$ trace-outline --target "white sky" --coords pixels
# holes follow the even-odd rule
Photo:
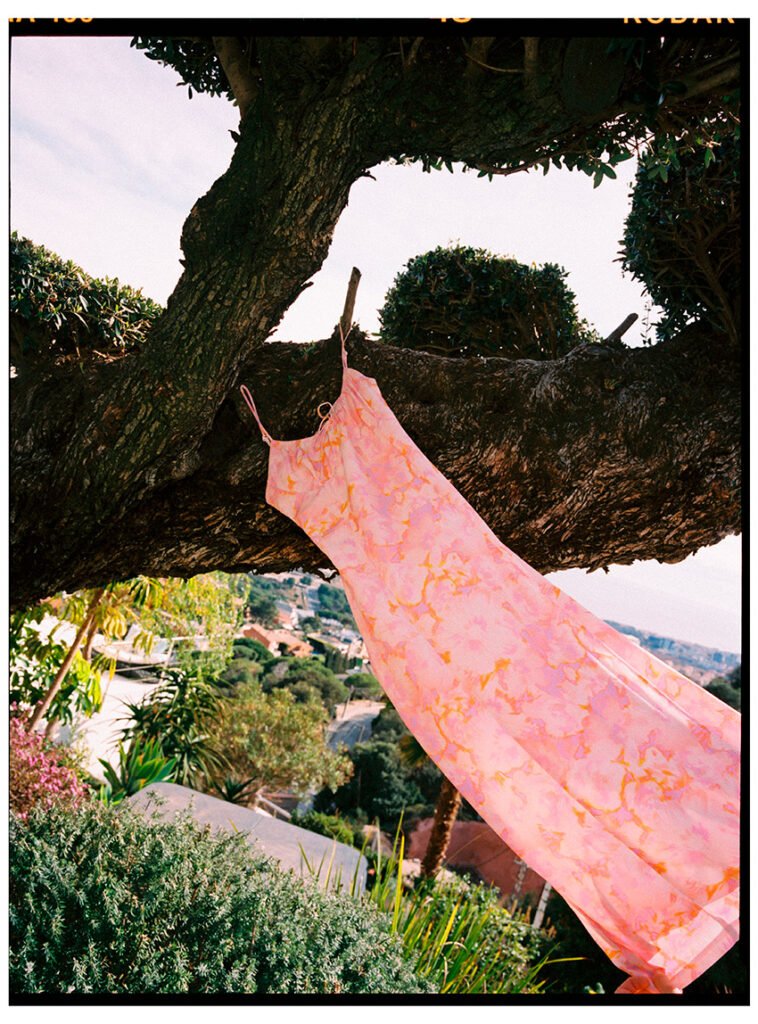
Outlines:
[[[128,39],[16,38],[12,44],[11,111],[11,227],[96,275],[116,277],[164,303],[179,276],[180,228],[193,203],[227,167],[234,145],[228,130],[236,127],[238,117],[232,104],[176,88],[177,75],[129,48]],[[367,331],[377,330],[377,314],[388,286],[408,259],[437,245],[459,242],[514,256],[524,262],[557,262],[566,267],[581,315],[606,334],[630,312],[645,316],[645,298],[636,283],[621,276],[617,258],[633,170],[632,161],[619,165],[617,182],[605,181],[596,191],[587,176],[554,170],[487,181],[468,174],[382,166],[354,186],[323,270],[285,317],[275,336],[298,341],[327,336],[340,315],[350,268],[356,264],[363,272],[355,317]],[[552,575],[554,580],[596,614],[666,635],[735,651],[740,650],[740,539],[732,537],[673,566],[649,562],[588,574],[580,569]],[[639,324],[626,335],[627,343],[640,343]]]

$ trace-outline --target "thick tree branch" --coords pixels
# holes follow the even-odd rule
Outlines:
[[[740,367],[724,343],[693,327],[673,342],[635,350],[586,345],[553,362],[448,359],[385,346],[354,333],[348,343],[350,364],[377,380],[391,408],[424,452],[465,496],[504,542],[542,572],[575,566],[593,568],[645,558],[675,561],[740,529]],[[203,443],[193,473],[185,479],[157,481],[154,491],[102,524],[96,543],[88,546],[50,539],[46,557],[19,550],[13,576],[13,600],[22,603],[40,595],[140,573],[188,575],[210,569],[280,571],[298,564],[311,570],[329,563],[296,526],[264,502],[268,452],[236,394],[223,403]],[[341,382],[338,336],[314,346],[271,343],[241,373],[254,392],[262,419],[275,437],[303,437],[317,429],[316,405],[337,396]]]

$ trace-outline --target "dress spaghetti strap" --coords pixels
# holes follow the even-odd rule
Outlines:
[[[262,438],[266,444],[271,445],[272,440],[271,436],[262,424],[251,394],[246,385],[243,385],[239,388],[243,398],[259,426],[261,432]]]
[[[270,446],[274,440],[263,425],[250,392],[246,385],[240,385],[240,391],[242,396],[259,427],[264,442]],[[342,379],[342,387],[344,387],[344,381],[345,373],[348,369],[347,356],[345,343],[352,327],[348,330],[347,335],[343,332],[342,323],[338,323],[341,345]],[[320,410],[325,405],[331,407],[331,403],[322,401],[316,410],[321,420],[319,432],[324,425],[329,413],[329,409],[323,415]]]

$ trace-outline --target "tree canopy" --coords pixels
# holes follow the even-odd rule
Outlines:
[[[236,392],[243,378],[261,396],[260,413],[278,438],[312,433],[314,407],[338,391],[338,336],[309,346],[264,342],[321,265],[353,183],[382,161],[415,162],[432,172],[461,164],[482,177],[571,167],[605,183],[620,162],[638,154],[649,191],[677,199],[678,175],[709,163],[707,182],[726,172],[721,193],[734,196],[736,130],[739,124],[740,28],[694,32],[637,29],[624,37],[480,35],[473,29],[424,23],[418,36],[344,36],[320,24],[318,35],[268,35],[262,25],[258,36],[137,37],[133,44],[176,70],[188,88],[235,100],[242,118],[230,167],[190,209],[181,236],[184,272],[162,313],[111,286],[99,311],[121,329],[123,343],[102,347],[87,319],[91,283],[18,240],[13,266],[53,266],[15,291],[14,336],[44,358],[28,373],[20,356],[11,388],[12,603],[20,607],[56,592],[139,575],[190,575],[210,569],[278,571],[292,567],[321,568],[325,558],[302,532],[265,504],[266,457]],[[669,318],[665,339],[641,351],[587,340],[539,361],[490,355],[462,361],[373,341],[355,327],[350,342],[351,364],[377,380],[397,416],[427,455],[518,554],[542,571],[654,557],[672,562],[740,528],[740,386],[738,297],[726,263],[718,262],[717,279],[692,271],[698,298],[678,295],[689,312]],[[640,204],[637,227],[627,236],[628,264],[654,291],[659,264]],[[718,237],[732,259],[737,240],[733,219]],[[681,219],[683,264],[695,259]],[[708,189],[682,185],[696,204]],[[58,281],[80,298],[60,300]]]

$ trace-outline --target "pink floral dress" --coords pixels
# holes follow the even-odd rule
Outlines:
[[[342,391],[315,435],[291,441],[274,440],[262,426],[247,388],[242,389],[270,449],[266,501],[300,526],[337,567],[376,676],[404,721],[436,764],[506,843],[565,898],[602,949],[628,977],[618,993],[677,993],[723,955],[738,938],[740,714],[600,620],[512,553],[408,436],[384,400],[376,381],[347,366],[344,346]]]

